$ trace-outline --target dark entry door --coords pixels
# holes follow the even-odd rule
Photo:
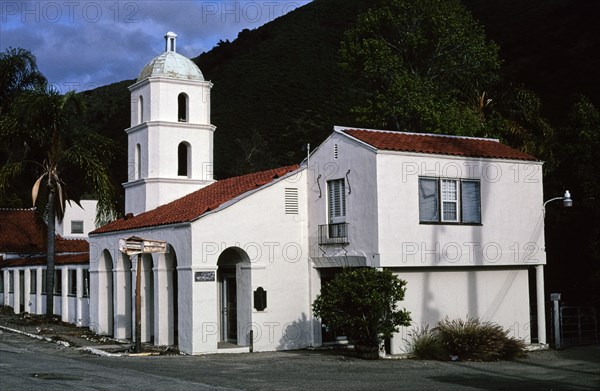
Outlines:
[[[236,280],[235,275],[224,275],[222,285],[222,312],[223,340],[228,342],[237,343],[237,299]]]

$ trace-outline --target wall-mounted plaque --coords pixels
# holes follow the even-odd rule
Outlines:
[[[263,289],[265,288],[259,287],[254,291],[254,308],[258,311],[264,311],[264,310],[267,306],[267,291]]]
[[[213,271],[209,271],[207,272],[195,272],[195,281],[198,282],[215,281],[215,272]]]

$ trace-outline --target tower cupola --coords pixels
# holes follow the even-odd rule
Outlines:
[[[213,182],[213,135],[215,128],[210,122],[210,91],[213,84],[204,79],[202,72],[194,62],[176,52],[176,42],[177,34],[168,31],[165,35],[165,51],[148,62],[141,70],[135,83],[129,87],[131,94],[131,127],[127,129],[128,139],[129,181],[124,184],[126,197],[126,213],[132,212],[136,214],[152,209],[186,195]]]

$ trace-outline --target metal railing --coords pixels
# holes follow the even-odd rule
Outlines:
[[[596,311],[593,307],[571,307],[565,306],[560,308],[561,337],[563,346],[569,346],[593,343],[598,343],[598,327]]]
[[[319,225],[318,240],[320,245],[335,244],[348,244],[348,223],[339,223],[335,224],[331,224]]]

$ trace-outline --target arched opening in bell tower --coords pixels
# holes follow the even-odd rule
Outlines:
[[[178,121],[181,122],[188,122],[188,98],[187,94],[181,92],[178,96]]]
[[[177,176],[183,176],[190,177],[191,172],[190,168],[191,164],[191,147],[189,143],[185,142],[181,142],[178,147],[178,167]]]

